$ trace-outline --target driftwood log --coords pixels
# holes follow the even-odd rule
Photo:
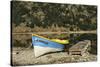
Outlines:
[[[85,41],[81,41],[77,43],[70,48],[69,49],[69,55],[80,55],[83,56],[87,51],[89,47],[90,49],[91,41],[89,40],[83,40]]]

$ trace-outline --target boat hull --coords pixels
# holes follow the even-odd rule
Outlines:
[[[32,36],[32,44],[34,47],[35,58],[36,57],[38,57],[46,53],[52,52],[61,51],[64,49],[64,45],[51,41],[47,39],[36,36]]]

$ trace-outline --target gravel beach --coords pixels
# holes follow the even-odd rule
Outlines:
[[[82,62],[87,62],[96,61],[97,60],[97,56],[92,54],[88,53],[83,56],[75,55],[68,55],[68,53],[66,52],[59,52],[46,54],[37,58],[34,56],[34,49],[30,48],[26,49],[27,48],[12,48],[12,50],[11,54],[12,54],[11,58],[12,62],[11,62],[13,66],[17,66],[28,65],[33,65],[48,64],[54,64],[67,63]]]

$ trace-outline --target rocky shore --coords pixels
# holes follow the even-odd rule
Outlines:
[[[89,53],[87,53],[83,56],[77,55],[69,55],[68,52],[59,52],[46,54],[37,58],[34,56],[34,49],[30,48],[26,49],[27,48],[13,48],[11,53],[12,55],[11,57],[12,59],[11,58],[12,62],[11,62],[13,66],[18,66],[22,65],[20,66],[25,65],[33,65],[48,64],[56,64],[67,63],[82,62],[87,62],[96,61],[97,60],[97,56]]]

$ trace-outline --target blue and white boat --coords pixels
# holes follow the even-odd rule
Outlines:
[[[58,43],[51,40],[47,38],[46,38],[36,35],[33,34],[32,37],[32,44],[34,47],[35,58],[36,57],[38,57],[46,53],[52,52],[61,51],[64,49],[64,45]]]

